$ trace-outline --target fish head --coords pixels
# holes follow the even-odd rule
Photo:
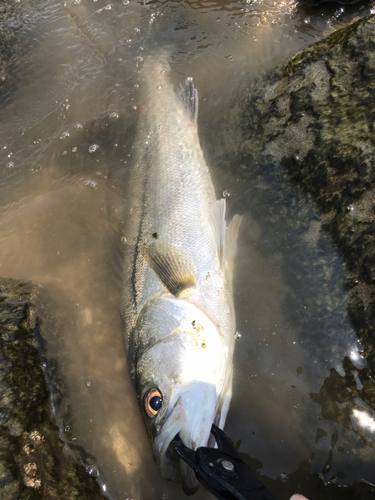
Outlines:
[[[217,326],[208,318],[204,312],[186,300],[174,297],[167,297],[150,302],[143,310],[134,332],[135,356],[135,384],[144,419],[152,440],[154,459],[159,466],[163,477],[173,480],[177,480],[182,477],[184,492],[192,494],[197,490],[199,485],[192,469],[179,458],[173,446],[172,440],[178,433],[184,444],[194,450],[209,443],[212,423],[223,427],[231,396],[232,367],[231,353],[219,333]]]

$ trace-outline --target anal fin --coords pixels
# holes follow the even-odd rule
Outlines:
[[[178,90],[178,94],[180,99],[184,105],[188,116],[193,123],[197,126],[198,108],[198,92],[193,83],[192,78],[187,78],[185,81],[185,88],[181,83]]]

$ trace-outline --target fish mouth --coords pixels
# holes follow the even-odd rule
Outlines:
[[[202,411],[197,411],[197,404],[192,405],[188,403],[192,401],[191,394],[191,390],[188,394],[179,396],[175,404],[166,419],[160,433],[154,441],[154,460],[159,466],[162,477],[173,481],[177,481],[181,479],[183,491],[188,495],[194,494],[199,489],[199,483],[192,468],[184,461],[179,456],[174,448],[173,439],[178,433],[185,446],[194,450],[202,446],[207,446],[210,436],[211,429],[214,418],[216,398],[216,391],[203,394],[199,393],[200,398],[204,397],[206,404],[202,405]],[[206,405],[209,399],[212,404]],[[210,407],[211,411],[208,411],[207,405]]]
[[[188,495],[193,495],[199,488],[200,484],[195,475],[194,471],[184,460],[180,458],[174,446],[172,438],[169,444],[164,455],[161,457],[160,464],[160,469],[162,477],[173,481],[181,481],[183,490]]]

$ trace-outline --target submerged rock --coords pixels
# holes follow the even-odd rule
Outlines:
[[[374,131],[375,101],[375,16],[369,16],[308,47],[247,85],[244,97],[231,105],[225,118],[213,116],[209,127],[202,128],[203,142],[212,163],[247,183],[247,191],[231,199],[233,213],[248,211],[259,226],[259,236],[255,234],[256,250],[281,261],[283,277],[291,288],[284,307],[298,340],[303,340],[305,352],[328,361],[319,374],[324,373],[325,378],[318,390],[309,391],[309,398],[320,407],[318,417],[328,427],[317,428],[316,442],[318,451],[322,442],[329,443],[325,460],[311,451],[297,470],[276,480],[263,476],[264,481],[280,500],[285,500],[298,491],[310,498],[329,499],[369,499],[375,497],[375,485],[357,479],[365,478],[373,483],[374,446],[372,429],[375,404],[374,380],[375,358],[375,141]],[[369,417],[370,430],[356,424],[352,416]],[[361,343],[358,350],[357,340],[347,343],[346,329],[355,331]],[[342,366],[334,361],[334,354],[343,353]],[[366,357],[370,369],[363,364],[359,352]],[[327,242],[327,233],[338,252]],[[263,465],[252,464],[261,472]],[[351,462],[344,462],[350,452]],[[342,292],[344,282],[348,294]],[[341,271],[342,261],[347,271]],[[306,361],[310,371],[313,365]],[[330,345],[333,355],[330,361]]]
[[[363,345],[364,353],[371,366],[375,367],[375,234],[375,137],[374,132],[375,100],[375,15],[358,21],[299,52],[287,62],[255,81],[247,88],[245,101],[233,107],[230,123],[238,124],[226,136],[219,153],[221,164],[234,166],[232,150],[236,150],[235,168],[243,175],[270,172],[282,165],[288,176],[304,192],[309,194],[322,215],[318,227],[326,230],[341,253],[348,272],[347,286],[349,291],[349,313],[354,329]]]
[[[60,438],[59,429],[54,421],[52,407],[36,340],[41,322],[40,313],[34,305],[43,288],[16,280],[0,278],[0,496],[1,500],[38,499],[105,499],[98,484],[81,461],[78,453]]]
[[[16,53],[20,57],[24,51],[23,44],[27,30],[25,27],[27,23],[25,21],[32,12],[32,0],[21,1],[15,0],[0,1],[0,105],[3,105],[14,92],[17,85],[16,71],[17,63]]]

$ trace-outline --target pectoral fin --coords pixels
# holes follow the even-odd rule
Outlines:
[[[188,254],[182,250],[168,243],[158,242],[150,245],[147,249],[146,257],[151,268],[172,294],[178,296],[184,290],[192,287],[196,285],[195,272],[194,266]]]

